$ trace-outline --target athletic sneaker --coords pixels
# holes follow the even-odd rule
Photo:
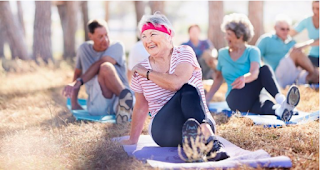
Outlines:
[[[192,161],[195,162],[203,162],[209,155],[210,157],[210,153],[216,153],[216,155],[212,158],[209,157],[209,161],[219,161],[224,159],[229,158],[229,155],[225,152],[223,144],[219,141],[213,136],[212,136],[207,140],[205,140],[203,135],[201,132],[200,125],[198,121],[192,118],[189,118],[184,124],[182,130],[182,141],[183,145],[189,145],[190,148],[191,146],[191,140],[195,141],[197,137],[199,137],[201,141],[207,145],[209,144],[209,142],[213,141],[213,146],[209,153],[206,155],[204,155],[199,149],[198,151],[197,149],[199,158]],[[200,133],[198,133],[198,129],[200,129]]]
[[[133,108],[133,96],[130,90],[129,89],[125,89],[121,91],[119,97],[118,109],[116,113],[116,123],[124,123],[129,121],[130,118],[131,120],[131,116]]]
[[[195,141],[195,140],[197,136],[201,137],[204,135],[200,134],[202,133],[198,134],[198,129],[200,129],[200,125],[198,121],[193,118],[189,118],[184,124],[182,128],[182,144],[184,145],[188,144],[191,148],[191,140]]]
[[[300,93],[298,87],[294,85],[292,85],[289,90],[287,94],[286,100],[282,103],[280,107],[275,110],[275,114],[279,117],[279,119],[283,120],[285,122],[289,122],[292,117],[294,108],[297,106],[300,100]]]
[[[208,160],[211,161],[218,161],[226,159],[230,157],[227,153],[224,148],[224,145],[214,136],[212,136],[207,140],[207,144],[212,141],[213,141],[213,146],[211,150],[207,155],[209,158]],[[214,157],[210,158],[210,154],[217,154]]]

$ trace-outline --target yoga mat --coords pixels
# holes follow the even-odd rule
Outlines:
[[[243,117],[247,117],[253,120],[253,122],[257,125],[264,125],[264,127],[280,127],[284,125],[301,124],[308,123],[306,122],[317,120],[319,119],[319,111],[316,111],[311,113],[300,111],[298,111],[299,115],[293,115],[290,121],[288,122],[284,122],[281,120],[277,119],[277,117],[273,115],[260,115],[252,113],[241,112],[239,116]],[[218,113],[222,113],[229,117],[230,117],[236,113],[232,111],[231,111],[226,102],[213,102],[209,103],[209,111],[217,114]]]
[[[84,99],[78,99],[79,104],[81,105],[84,110],[71,110],[71,101],[69,97],[67,100],[67,106],[69,110],[70,110],[72,114],[75,118],[75,119],[79,121],[82,120],[98,122],[105,123],[116,123],[115,116],[116,115],[110,115],[96,116],[90,115],[86,109],[87,109],[86,100]]]
[[[268,153],[263,150],[251,151],[243,149],[233,144],[227,140],[221,137],[217,136],[220,141],[224,144],[226,152],[230,155],[230,158],[221,161],[215,162],[211,162],[187,163],[180,159],[177,147],[160,147],[152,140],[151,136],[147,135],[141,135],[137,144],[138,145],[122,145],[127,154],[149,164],[153,167],[158,168],[173,169],[188,168],[186,169],[205,168],[233,168],[237,167],[241,165],[246,165],[252,167],[279,168],[290,168],[292,165],[291,160],[287,156],[283,156],[271,157]],[[128,139],[130,136],[125,136],[123,137],[113,138],[114,141],[120,142],[121,140]]]

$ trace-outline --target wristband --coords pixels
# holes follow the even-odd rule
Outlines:
[[[146,74],[146,75],[147,80],[151,80],[149,78],[149,74],[151,71],[149,68]]]
[[[78,80],[81,84],[82,86],[84,83],[82,79],[83,78],[78,77],[80,78],[77,78],[77,82]]]

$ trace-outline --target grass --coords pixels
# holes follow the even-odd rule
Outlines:
[[[65,105],[66,99],[61,94],[62,88],[72,79],[73,73],[71,67],[61,62],[58,67],[41,67],[33,66],[32,69],[28,68],[17,73],[7,73],[0,70],[0,169],[140,169],[152,169],[152,167],[126,155],[121,146],[117,143],[112,142],[111,138],[129,134],[130,124],[122,125],[94,123],[90,122],[76,122]],[[251,120],[244,118],[227,118],[223,116],[215,116],[218,126],[218,134],[235,144],[247,150],[254,150],[263,149],[273,156],[285,155],[291,158],[293,165],[293,169],[319,169],[319,120],[302,125],[273,129],[266,129],[262,127],[253,125]],[[319,109],[319,92],[300,85],[301,101],[297,108],[304,111],[315,111]],[[213,100],[217,101],[224,101],[225,83]],[[142,134],[147,134],[147,126],[150,121],[146,121]],[[86,97],[85,90],[81,88],[80,97]],[[248,169],[248,167],[239,167],[239,169]],[[282,91],[286,94],[288,88]]]

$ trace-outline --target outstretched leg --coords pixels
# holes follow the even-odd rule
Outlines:
[[[290,57],[293,61],[296,66],[299,67],[300,67],[308,72],[308,74],[306,78],[306,82],[319,83],[319,74],[317,69],[315,68],[310,60],[301,50],[296,50],[294,49],[289,52]]]

